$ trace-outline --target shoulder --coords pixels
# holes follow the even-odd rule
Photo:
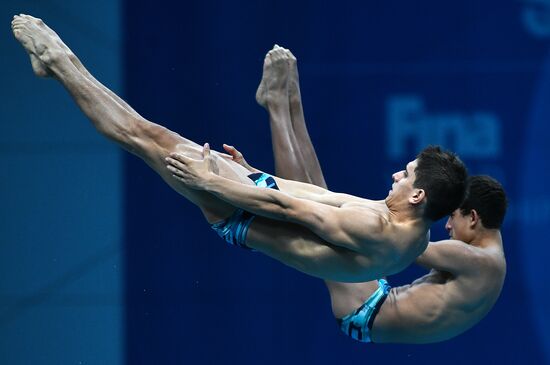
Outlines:
[[[464,270],[459,270],[461,274],[472,274],[476,276],[481,275],[485,276],[489,274],[497,276],[501,273],[505,273],[505,261],[501,250],[492,248],[479,247],[457,240],[445,240],[436,242],[430,242],[428,249],[436,249],[444,251],[448,255],[456,262],[456,267]]]
[[[432,242],[429,243],[427,250],[434,250],[446,252],[451,255],[455,255],[457,259],[467,259],[473,262],[481,261],[487,259],[487,254],[480,249],[474,246],[468,244],[462,241],[458,240],[448,239],[450,240],[444,240]]]
[[[421,254],[426,248],[429,242],[429,230],[427,231],[418,225],[408,222],[397,222],[387,217],[381,217],[381,226],[385,231],[387,239],[392,241],[394,245],[400,246],[405,250],[411,252],[416,252],[415,257]]]
[[[366,232],[370,236],[375,235],[379,235],[383,236],[391,232],[391,231],[394,226],[383,209],[375,204],[367,204],[363,205],[346,205],[340,208],[339,209],[343,223],[348,226],[354,226],[358,232]]]

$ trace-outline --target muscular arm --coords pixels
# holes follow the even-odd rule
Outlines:
[[[426,268],[431,269],[448,272],[454,275],[459,274],[475,273],[483,263],[483,258],[478,249],[458,240],[444,240],[436,242],[430,242],[423,254],[416,259],[417,264]]]
[[[278,177],[274,177],[280,190],[294,197],[310,200],[320,203],[337,207],[341,206],[345,203],[354,202],[365,203],[371,201],[353,195],[342,193],[336,193],[324,188],[308,183],[284,179]]]
[[[280,191],[241,184],[216,175],[211,174],[210,178],[204,181],[202,188],[233,205],[265,217],[294,223],[302,225],[309,229],[323,239],[334,245],[347,248],[357,252],[363,252],[369,247],[365,247],[365,242],[381,240],[382,236],[383,223],[379,216],[370,211],[348,208],[339,208],[305,199],[297,198]]]
[[[345,203],[351,202],[366,203],[372,201],[345,193],[336,193],[329,190],[324,187],[318,186],[310,182],[307,183],[291,179],[285,179],[277,176],[273,176],[280,190],[296,198],[305,199],[337,207],[341,207]],[[249,165],[244,158],[243,154],[234,147],[224,144],[223,147],[228,154],[221,154],[221,156],[227,159],[238,163],[244,167],[252,173],[263,172]],[[290,169],[299,170],[298,166],[289,166]],[[288,171],[282,171],[283,175]],[[300,177],[295,174],[296,178]],[[319,172],[317,173],[323,175]]]

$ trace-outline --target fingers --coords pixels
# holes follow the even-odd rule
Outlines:
[[[233,146],[227,145],[228,144],[223,144],[223,148],[232,156],[234,160],[238,160],[238,159],[242,158],[242,154]]]
[[[235,158],[235,151],[237,151],[234,147],[224,143],[222,146],[223,148],[228,154],[222,153],[219,154],[223,157],[224,157],[228,158],[232,160]]]
[[[233,154],[236,150],[237,149],[233,146],[225,144],[223,144],[223,146],[224,150],[231,154]]]
[[[178,161],[170,157],[168,157],[165,159],[168,164],[167,166],[168,170],[172,172],[174,176],[183,177],[184,175],[185,164]]]
[[[210,148],[208,143],[205,143],[203,147],[203,158],[205,159],[210,157]]]
[[[183,164],[185,164],[192,160],[192,159],[182,154],[174,152],[172,152],[166,159],[170,158],[179,162]]]
[[[181,177],[174,174],[172,174],[172,177],[181,182],[186,183],[186,180]]]
[[[178,176],[183,176],[183,172],[187,169],[186,165],[193,159],[191,159],[183,155],[176,153],[171,153],[170,156],[165,158],[165,161],[168,163],[167,168],[174,173],[178,171]]]
[[[236,151],[235,150],[234,146],[228,145],[226,144],[224,144],[222,145],[225,151],[231,154],[232,154],[232,151]]]
[[[233,156],[229,154],[223,153],[218,153],[219,156],[226,159],[231,160],[233,160]]]
[[[183,172],[180,170],[176,168],[171,165],[166,165],[167,169],[173,174],[171,175],[181,181],[184,181],[183,177],[185,176]]]

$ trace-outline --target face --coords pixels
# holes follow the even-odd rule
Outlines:
[[[397,199],[408,199],[413,190],[413,186],[415,179],[415,171],[417,164],[417,160],[415,160],[410,162],[406,165],[405,169],[397,172],[392,175],[392,189],[389,191],[388,198]]]
[[[470,228],[470,215],[463,216],[460,209],[456,209],[449,217],[445,226],[445,227],[449,234],[450,238],[457,240],[460,240],[464,242],[469,242],[472,231]]]

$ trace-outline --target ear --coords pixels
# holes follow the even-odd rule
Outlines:
[[[469,218],[469,224],[472,228],[476,226],[480,220],[480,219],[479,215],[475,209],[473,209],[470,211]]]
[[[414,189],[412,194],[409,198],[409,203],[411,203],[413,205],[417,205],[422,203],[426,197],[425,192],[423,189]]]

